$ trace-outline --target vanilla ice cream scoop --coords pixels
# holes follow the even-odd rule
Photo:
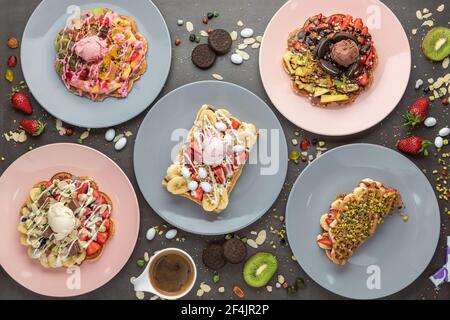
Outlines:
[[[82,39],[75,43],[75,53],[87,62],[93,62],[98,60],[104,57],[106,53],[106,46],[103,40],[102,40],[97,36],[89,36]]]
[[[51,205],[49,209],[47,218],[50,227],[55,234],[55,239],[59,241],[63,239],[69,235],[74,229],[76,225],[76,219],[72,210],[64,205],[63,203],[58,202]]]

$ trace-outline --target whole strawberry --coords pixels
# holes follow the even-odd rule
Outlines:
[[[428,114],[429,101],[427,98],[421,97],[416,100],[408,109],[405,120],[404,125],[410,125],[414,127],[417,125],[422,124],[426,118]]]
[[[20,123],[20,127],[22,128],[28,133],[33,136],[37,136],[41,135],[44,131],[46,124],[44,124],[40,121],[35,119],[23,119]]]
[[[398,140],[396,145],[398,150],[402,152],[414,155],[422,154],[426,156],[428,156],[429,153],[427,149],[432,143],[417,136],[412,136],[410,137]]]
[[[32,114],[33,110],[29,99],[27,95],[21,92],[16,88],[13,88],[12,92],[9,95],[12,106],[18,110],[19,110],[29,115]]]

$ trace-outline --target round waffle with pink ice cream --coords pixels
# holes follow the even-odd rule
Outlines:
[[[94,101],[101,101],[108,97],[126,98],[131,91],[134,83],[147,69],[146,55],[148,48],[148,42],[137,30],[136,22],[128,16],[121,15],[107,8],[95,8],[81,13],[80,19],[74,20],[57,35],[55,43],[57,54],[55,65],[56,70],[66,87],[76,95],[85,96]]]

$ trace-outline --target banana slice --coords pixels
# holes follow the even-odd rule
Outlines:
[[[28,246],[27,237],[25,234],[21,234],[20,237],[20,241],[21,245]]]
[[[178,164],[172,164],[167,170],[167,176],[168,180],[170,180],[178,176],[180,176],[180,165]]]
[[[238,135],[239,141],[244,143],[246,147],[250,149],[257,141],[258,137],[257,135],[257,131],[256,127],[252,124],[244,123],[242,123],[242,127],[239,130]]]
[[[186,193],[189,190],[187,184],[186,180],[182,177],[178,177],[180,176],[176,177],[175,177],[168,182],[167,186],[167,190],[173,194],[178,195]]]
[[[219,109],[215,112],[218,114],[223,116],[227,118],[230,118],[231,117],[231,113],[225,109]]]
[[[21,234],[27,234],[28,230],[26,228],[24,224],[20,224],[19,223],[18,230]]]
[[[214,126],[216,124],[217,120],[217,118],[215,114],[212,110],[207,109],[207,110],[202,111],[199,118],[203,123],[205,122],[209,122],[210,124]]]
[[[49,267],[54,268],[58,267],[56,265],[57,262],[56,257],[56,256],[51,253],[48,257],[47,260],[48,258],[48,263]]]
[[[41,189],[39,188],[35,188],[31,189],[31,190],[29,195],[31,199],[33,202],[37,201],[37,200],[39,197],[41,193]]]
[[[220,197],[217,191],[211,191],[213,192],[204,195],[202,202],[202,206],[205,211],[210,212],[211,212],[218,208],[219,203],[219,199]]]
[[[81,265],[81,263],[85,260],[86,256],[86,252],[84,251],[82,252],[76,257],[75,262],[76,264]]]
[[[217,207],[218,210],[223,210],[228,206],[229,200],[227,191],[224,189],[223,188],[221,195],[220,194],[220,199],[219,203]]]

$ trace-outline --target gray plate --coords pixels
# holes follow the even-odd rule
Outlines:
[[[171,92],[157,102],[148,113],[141,125],[136,140],[134,154],[134,163],[135,173],[140,189],[148,203],[161,217],[174,226],[192,233],[204,235],[216,235],[230,233],[246,227],[264,215],[276,199],[283,185],[287,170],[287,145],[281,125],[272,111],[261,99],[251,92],[239,86],[230,83],[215,81],[200,81],[183,86]],[[190,130],[199,108],[206,102],[218,108],[225,108],[242,121],[254,123],[261,130],[257,148],[253,148],[250,158],[258,157],[257,164],[247,164],[231,195],[228,208],[218,215],[213,213],[206,214],[201,207],[189,200],[169,193],[161,184],[162,180],[171,161],[171,152],[177,154],[182,140],[172,141],[172,134],[178,135],[177,129]],[[268,140],[274,139],[279,146],[274,152],[274,158],[278,158],[278,169],[271,175],[261,175],[261,169],[268,167],[258,155],[260,151],[267,155],[264,148],[260,148],[264,143],[264,129],[269,129]],[[270,142],[268,150],[275,145]]]
[[[52,115],[70,124],[82,127],[97,128],[113,126],[124,122],[136,116],[148,107],[155,99],[164,85],[170,69],[171,55],[171,43],[169,33],[163,17],[155,5],[150,0],[135,0],[131,1],[111,0],[105,3],[89,0],[44,0],[37,7],[28,22],[23,35],[21,53],[22,67],[25,79],[34,97]],[[54,46],[54,41],[57,34],[64,26],[69,16],[65,10],[71,5],[77,5],[84,9],[99,7],[108,7],[119,13],[132,17],[138,23],[138,30],[148,40],[149,50],[147,55],[148,69],[144,75],[137,81],[128,97],[124,99],[108,98],[101,102],[93,102],[86,98],[77,96],[68,91],[54,69],[54,61],[56,54]]]
[[[290,194],[286,214],[286,224],[289,243],[301,267],[312,279],[325,288],[335,293],[349,298],[366,299],[380,298],[398,292],[413,282],[425,269],[434,254],[439,237],[440,223],[439,207],[433,190],[425,176],[409,159],[390,149],[372,144],[352,144],[333,149],[316,160],[301,173]],[[380,225],[373,237],[369,239],[358,249],[345,266],[337,266],[328,259],[323,250],[316,245],[316,236],[320,233],[319,220],[321,215],[329,210],[329,206],[338,194],[351,191],[362,178],[372,178],[400,191],[406,207],[403,211],[410,217],[406,223],[401,217],[395,214],[387,218],[384,224]],[[377,275],[381,287],[377,288]]]

